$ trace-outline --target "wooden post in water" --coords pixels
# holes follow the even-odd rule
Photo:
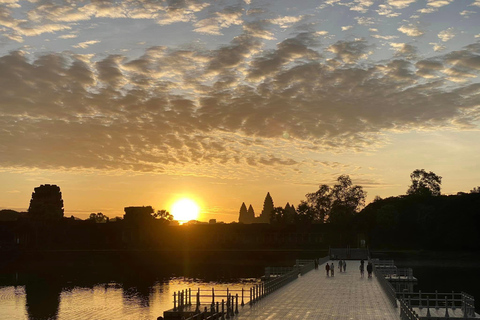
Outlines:
[[[420,289],[419,291],[419,310],[423,309],[422,308],[422,303],[421,296],[422,294]]]
[[[195,311],[198,312],[199,312],[200,308],[200,287],[197,292],[196,307]]]
[[[215,292],[213,287],[212,289],[212,305],[216,304],[215,303]]]
[[[175,291],[173,295],[174,299],[174,306],[173,310],[176,311],[176,306],[177,298],[176,300],[177,296],[176,298],[176,293]]]
[[[250,287],[250,299],[249,303],[251,306],[253,302],[251,301],[253,301],[252,298],[252,287]]]
[[[436,289],[435,294],[435,309],[437,310],[439,309],[438,300],[438,292]]]
[[[242,286],[242,296],[241,305],[243,308],[244,304],[244,289]]]
[[[225,320],[225,302],[223,298],[222,300],[222,309],[221,307],[222,311],[222,320]]]
[[[236,295],[235,313],[238,314],[239,313],[238,308],[238,292]]]
[[[228,294],[227,293],[226,309],[226,319],[230,319],[230,298]]]

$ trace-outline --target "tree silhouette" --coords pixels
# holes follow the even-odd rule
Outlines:
[[[163,209],[161,210],[157,210],[156,213],[153,214],[153,217],[160,220],[169,221],[173,221],[173,215],[168,212],[167,210]]]
[[[407,192],[408,195],[429,196],[439,196],[441,187],[440,186],[442,177],[439,176],[432,172],[427,172],[423,169],[417,169],[412,172],[410,176],[412,183],[408,189]]]
[[[337,180],[338,183],[331,187],[325,184],[319,186],[317,191],[306,195],[307,200],[300,203],[297,211],[300,215],[300,218],[306,221],[342,223],[347,223],[353,215],[359,211],[364,206],[365,202],[366,193],[361,186],[354,185],[348,175],[340,175]]]
[[[480,193],[480,186],[476,186],[478,187],[474,187],[471,191],[470,189],[470,193]]]
[[[110,219],[102,213],[101,212],[96,214],[95,213],[91,213],[89,217],[89,220],[93,220],[96,223],[105,223]]]

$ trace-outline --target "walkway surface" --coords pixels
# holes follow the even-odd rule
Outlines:
[[[304,319],[367,320],[379,319],[386,320],[400,320],[399,311],[392,306],[374,275],[369,280],[365,271],[365,277],[361,279],[359,269],[360,261],[347,261],[346,273],[338,272],[338,262],[335,260],[335,277],[326,277],[325,264],[319,266],[319,270],[313,270],[282,288],[262,299],[252,306],[245,305],[234,319]]]

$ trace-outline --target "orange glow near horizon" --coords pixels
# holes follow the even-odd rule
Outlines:
[[[193,200],[189,198],[183,198],[174,202],[174,203],[171,207],[171,213],[174,217],[174,219],[182,223],[187,222],[191,220],[198,220],[200,209],[199,205]]]

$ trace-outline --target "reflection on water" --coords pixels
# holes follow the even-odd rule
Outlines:
[[[59,308],[60,300],[60,296],[62,292],[62,285],[55,281],[46,281],[46,279],[41,278],[28,282],[25,286],[26,304],[26,308],[30,319],[55,319]]]
[[[74,319],[156,319],[166,310],[173,308],[173,293],[189,288],[193,290],[198,288],[209,290],[213,287],[217,290],[229,288],[234,289],[249,288],[259,280],[252,278],[241,278],[226,280],[208,281],[184,277],[157,278],[143,275],[141,273],[134,275],[124,275],[122,281],[109,281],[102,283],[86,283],[84,278],[75,280],[67,279],[63,276],[47,278],[38,274],[34,275],[20,276],[19,283],[24,282],[20,285],[5,285],[5,279],[0,279],[0,319],[59,320]]]

